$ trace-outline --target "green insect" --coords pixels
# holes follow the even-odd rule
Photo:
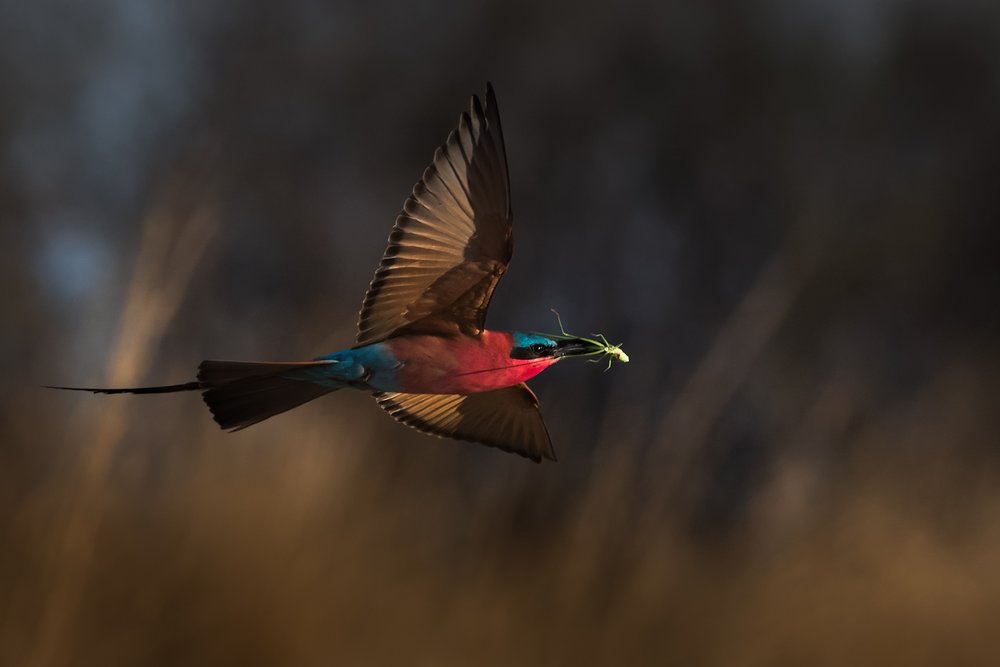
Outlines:
[[[587,361],[593,363],[597,363],[606,358],[608,362],[605,372],[609,371],[613,361],[618,361],[622,363],[628,363],[630,360],[629,356],[623,351],[620,344],[615,345],[610,343],[602,333],[591,333],[596,338],[589,338],[568,334],[565,330],[560,315],[555,309],[551,309],[557,319],[561,335],[545,334],[553,338],[574,339],[578,339],[586,341],[595,346],[596,350],[580,356],[603,355],[598,359],[588,359]]]

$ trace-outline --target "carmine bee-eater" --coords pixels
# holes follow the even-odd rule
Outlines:
[[[198,390],[222,429],[239,430],[339,389],[350,388],[371,392],[380,407],[403,424],[433,435],[482,443],[535,460],[556,458],[534,394],[524,382],[566,357],[606,355],[608,360],[629,361],[620,347],[590,337],[485,330],[484,321],[490,299],[512,256],[512,213],[507,161],[493,86],[487,84],[484,107],[477,96],[422,175],[396,220],[386,250],[361,306],[356,346],[308,361],[282,362],[202,361],[195,381],[176,385],[129,388],[57,387],[99,393],[159,393]]]

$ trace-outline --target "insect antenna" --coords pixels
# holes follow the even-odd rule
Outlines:
[[[559,313],[555,308],[550,308],[551,312],[552,312],[556,315],[558,325],[563,336],[570,337],[565,330]]]

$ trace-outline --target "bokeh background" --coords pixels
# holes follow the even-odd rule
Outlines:
[[[987,2],[769,0],[756,3],[397,3],[42,0],[0,3],[0,350],[0,663],[7,665],[228,664],[683,664],[687,665],[996,664],[1000,612],[1000,307],[1000,4]],[[422,436],[393,422],[363,393],[341,392],[237,434],[219,432],[196,395],[108,397],[45,391],[44,384],[125,385],[187,381],[202,358],[288,359],[315,356],[352,343],[359,304],[403,199],[464,108],[489,79],[496,87],[506,135],[514,196],[516,253],[490,311],[490,327],[552,331],[556,307],[571,332],[601,331],[624,344],[634,363],[610,369],[580,362],[561,365],[534,381],[561,462],[540,466],[494,450]]]

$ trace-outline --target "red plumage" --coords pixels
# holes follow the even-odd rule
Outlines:
[[[478,337],[407,336],[389,340],[384,343],[402,365],[396,377],[402,391],[410,393],[431,393],[464,394],[487,391],[516,385],[533,377],[558,361],[558,356],[533,359],[515,359],[510,356],[513,343],[511,333],[486,330]]]

